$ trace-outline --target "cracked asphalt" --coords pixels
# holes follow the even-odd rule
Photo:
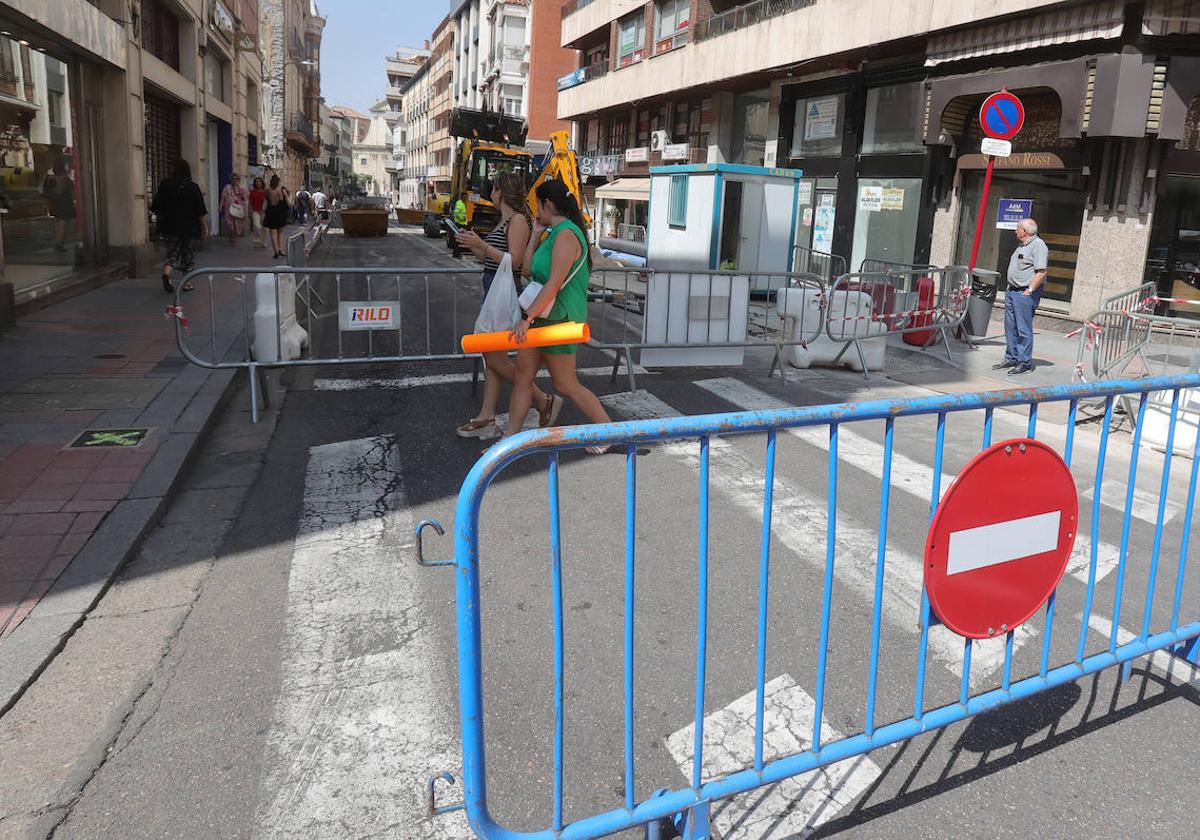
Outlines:
[[[451,556],[455,494],[483,444],[452,435],[476,406],[468,383],[455,381],[423,387],[322,390],[317,381],[464,373],[461,363],[272,372],[272,409],[251,426],[244,389],[234,397],[160,525],[46,672],[0,722],[0,838],[456,838],[469,836],[459,815],[425,819],[423,779],[443,769],[459,774],[452,572],[415,565],[412,525],[427,516],[442,520],[448,536],[425,535],[428,560]],[[870,753],[870,764],[768,791],[762,800],[822,817],[817,837],[1124,838],[1192,835],[1191,785],[1200,694],[1140,662],[1124,687],[1110,670],[957,725]],[[551,663],[545,460],[510,466],[489,492],[481,516],[489,800],[497,820],[519,831],[545,827],[550,813]],[[621,805],[623,457],[562,456],[567,647],[566,807],[568,820]],[[697,455],[683,443],[638,456],[636,791],[685,785],[693,719]],[[759,523],[737,494],[763,466],[761,438],[715,445],[708,713],[716,713],[708,764],[745,753],[746,692],[753,688]],[[768,676],[786,702],[767,717],[772,751],[804,748],[813,692],[821,582],[810,557],[824,527],[810,505],[780,500],[780,514],[792,517],[774,550]],[[812,372],[784,384],[764,378],[763,369],[660,372],[638,380],[659,403],[685,414],[731,409],[728,376],[796,405],[915,391],[885,380],[866,393],[856,377]],[[850,575],[835,580],[825,725],[848,734],[862,729],[864,653],[871,612]],[[386,240],[333,241],[317,262],[329,265],[454,265],[437,245],[394,230]],[[884,624],[879,698],[881,721],[911,714],[915,616]],[[824,462],[808,441],[779,439],[780,487],[809,490]],[[928,518],[928,500],[897,491],[889,527],[898,547],[918,552]],[[840,491],[849,519],[878,509],[878,477],[846,469]],[[789,813],[761,810],[727,837],[798,837]],[[1053,655],[1070,658],[1080,589],[1063,586]],[[978,448],[978,430],[948,423],[951,474]],[[930,704],[955,700],[958,680],[938,662],[929,667]],[[476,281],[470,269],[436,290],[470,311]],[[622,420],[626,382],[588,379]],[[1144,566],[1126,582],[1133,624],[1145,595]],[[1081,471],[1095,458],[1095,431],[1081,429],[1075,441]],[[1131,531],[1131,555],[1144,561],[1151,543],[1144,522]],[[1018,675],[1036,668],[1041,635],[1017,659]],[[335,347],[328,320],[318,319],[314,338],[326,352]],[[997,438],[1025,421],[998,411]],[[579,366],[603,366],[607,358],[584,350]],[[924,366],[925,356],[897,355],[895,365]],[[438,803],[456,802],[462,788],[444,786]],[[1120,476],[1127,462],[1110,452],[1109,474]],[[899,423],[897,441],[914,439],[920,430]],[[1046,439],[1059,442],[1062,429],[1045,420]],[[445,310],[434,313],[434,327],[449,332]],[[1165,542],[1177,546],[1181,523],[1174,521]],[[1158,489],[1152,465],[1139,485]],[[747,799],[728,811],[744,821]],[[929,455],[904,445],[915,461]],[[1109,518],[1102,536],[1116,541]]]

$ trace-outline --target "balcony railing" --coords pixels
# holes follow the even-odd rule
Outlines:
[[[503,59],[522,61],[525,56],[525,47],[504,46],[502,52]]]
[[[816,0],[752,0],[709,18],[707,21],[697,22],[694,27],[694,41],[699,42],[754,25],[762,21],[815,5]]]
[[[294,113],[289,116],[287,124],[287,130],[301,134],[306,139],[311,142],[315,140],[314,128],[312,122],[306,115],[299,113]]]

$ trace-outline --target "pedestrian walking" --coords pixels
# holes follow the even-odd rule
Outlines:
[[[500,211],[500,222],[484,237],[465,229],[457,235],[458,244],[471,252],[483,262],[481,281],[485,299],[506,253],[512,258],[512,275],[504,280],[515,284],[529,243],[531,227],[526,208],[524,179],[515,173],[501,172],[496,179],[489,198]],[[491,438],[499,435],[495,420],[503,381],[515,382],[517,369],[506,351],[483,353],[485,382],[483,401],[479,413],[455,431],[461,438]],[[539,428],[553,425],[563,405],[563,398],[545,393],[532,385],[532,404],[538,407]]]
[[[329,198],[319,187],[312,194],[312,203],[319,221],[328,221],[329,217]]]
[[[193,268],[195,238],[206,239],[209,234],[207,210],[203,194],[191,176],[190,166],[186,160],[179,159],[174,162],[172,175],[161,182],[156,192],[151,208],[156,217],[158,233],[166,243],[166,252],[162,272],[162,282],[165,293],[175,293],[170,278],[173,271],[177,270],[185,274]],[[183,286],[183,291],[193,291],[190,283]]]
[[[306,186],[302,185],[295,195],[295,221],[300,224],[304,224],[307,219],[310,207],[311,199],[311,195]]]
[[[273,174],[265,198],[264,226],[267,230],[274,251],[273,258],[277,259],[285,256],[283,232],[288,223],[289,208],[286,190],[281,186],[279,176]]]
[[[591,266],[591,258],[579,205],[561,180],[546,180],[536,190],[538,212],[522,264],[534,281],[542,284],[542,289],[526,309],[525,317],[514,327],[513,336],[518,341],[524,341],[530,328],[565,322],[584,322],[587,318],[587,295]],[[539,368],[547,368],[556,391],[571,402],[590,420],[597,423],[611,422],[609,416],[596,396],[578,381],[576,373],[576,344],[518,350],[516,378],[511,399],[506,435],[510,436],[520,431],[533,399],[534,379]],[[610,447],[588,447],[589,454],[604,454]]]
[[[266,197],[265,183],[261,177],[255,177],[248,197],[250,210],[251,230],[254,241],[254,247],[260,248],[264,246],[263,219]]]
[[[1007,273],[1007,288],[1005,296],[1005,321],[1006,353],[1003,361],[993,366],[995,370],[1008,369],[1009,375],[1020,375],[1033,370],[1032,356],[1033,344],[1033,318],[1042,296],[1048,268],[1048,247],[1038,235],[1038,225],[1032,218],[1025,218],[1018,223],[1015,234],[1019,244],[1012,254]]]
[[[241,176],[235,173],[231,175],[230,181],[224,188],[220,196],[220,209],[229,239],[230,246],[236,246],[237,238],[244,234],[246,218],[248,214],[248,193],[241,181]]]

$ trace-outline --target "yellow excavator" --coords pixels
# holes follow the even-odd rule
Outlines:
[[[450,134],[458,139],[449,194],[432,196],[427,204],[424,225],[426,235],[430,237],[445,235],[448,246],[452,241],[443,220],[452,218],[455,202],[460,195],[465,195],[468,225],[480,235],[489,231],[499,222],[499,210],[491,203],[489,186],[500,172],[509,171],[522,175],[529,186],[527,199],[531,213],[536,213],[535,189],[547,179],[562,180],[580,205],[586,225],[590,226],[591,220],[583,200],[576,156],[569,146],[569,132],[563,131],[553,132],[541,168],[535,169],[534,157],[524,146],[527,136],[527,127],[524,120],[493,112],[459,108],[451,113]]]

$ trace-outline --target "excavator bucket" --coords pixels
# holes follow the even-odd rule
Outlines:
[[[527,121],[497,112],[463,108],[456,108],[452,111],[449,129],[451,136],[484,142],[501,143],[519,147],[525,144],[528,131]]]

